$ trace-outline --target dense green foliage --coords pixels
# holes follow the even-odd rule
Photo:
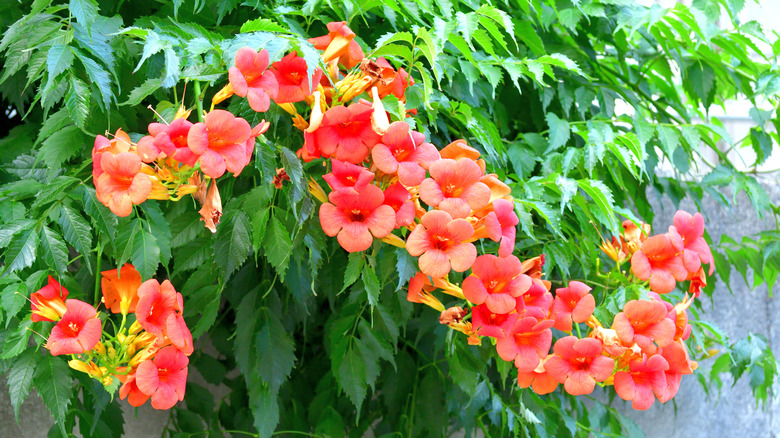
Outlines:
[[[526,0],[493,2],[420,0],[271,2],[224,0],[153,2],[35,0],[6,3],[0,12],[2,67],[0,90],[9,132],[0,132],[0,247],[4,252],[0,288],[0,372],[6,374],[15,410],[35,386],[58,424],[51,433],[74,433],[76,417],[83,436],[119,436],[123,430],[120,407],[92,380],[67,368],[65,361],[25,347],[52,323],[31,323],[26,296],[40,288],[48,274],[57,275],[75,298],[98,302],[98,272],[132,262],[144,278],[170,278],[187,301],[185,317],[198,343],[191,362],[209,384],[225,385],[231,392],[220,401],[201,385],[189,381],[186,400],[170,412],[169,436],[223,436],[237,430],[268,437],[275,431],[295,430],[318,436],[362,436],[369,428],[378,436],[435,436],[480,429],[488,436],[637,436],[636,426],[610,405],[556,393],[544,397],[516,387],[514,367],[498,358],[493,349],[472,347],[441,324],[429,308],[413,307],[402,290],[417,266],[407,252],[385,245],[349,256],[322,232],[305,181],[324,172],[320,162],[302,163],[295,155],[303,140],[286,113],[275,106],[261,117],[243,99],[233,98],[228,108],[254,125],[264,117],[272,124],[241,177],[220,179],[225,213],[215,235],[204,228],[193,202],[145,202],[131,217],[119,218],[96,200],[89,155],[96,135],[122,128],[136,141],[158,116],[170,120],[180,102],[191,109],[223,87],[235,53],[240,47],[267,48],[273,62],[294,48],[313,66],[320,55],[305,39],[323,34],[328,21],[347,20],[368,56],[383,56],[415,78],[405,104],[384,103],[392,115],[417,107],[416,128],[439,147],[461,137],[483,152],[489,170],[510,184],[520,222],[515,254],[522,259],[546,253],[545,275],[559,288],[571,279],[593,280],[606,259],[598,248],[603,236],[616,235],[622,219],[652,222],[655,214],[646,193],[654,191],[678,203],[688,195],[698,206],[706,195],[729,207],[743,190],[760,216],[780,214],[752,173],[739,171],[726,157],[725,149],[753,149],[752,171],[768,157],[777,138],[778,114],[759,108],[776,107],[780,76],[775,61],[780,45],[766,37],[757,23],[736,21],[743,0],[695,0],[692,7],[646,8],[631,0]],[[774,357],[759,334],[733,341],[711,323],[694,324],[694,359],[701,360],[700,380],[710,388],[721,385],[720,373],[747,374],[757,399],[764,401],[777,373]],[[773,230],[738,243],[726,237],[713,245],[718,275],[728,285],[732,265],[743,275],[752,267],[754,285],[773,286],[780,271],[780,236]],[[742,95],[756,106],[750,113],[758,125],[746,139],[732,139],[708,109]],[[610,289],[593,286],[597,301],[613,300],[607,320],[639,292],[605,276]],[[278,167],[285,167],[292,181],[277,191],[271,183]],[[717,361],[704,359],[713,346],[723,351]],[[711,278],[704,294],[711,295],[717,280]]]

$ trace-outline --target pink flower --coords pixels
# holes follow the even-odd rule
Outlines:
[[[336,159],[331,159],[332,170],[331,173],[323,175],[323,179],[328,183],[333,190],[340,190],[348,188],[353,188],[358,191],[361,190],[373,181],[375,174],[363,166],[341,161]]]
[[[485,221],[485,225],[489,238],[494,241],[500,242],[499,253],[499,257],[507,257],[514,251],[516,232],[516,227],[519,222],[519,218],[514,211],[514,204],[510,201],[503,199],[495,199],[492,204],[494,211],[487,214]]]
[[[242,97],[246,96],[251,108],[257,112],[266,112],[270,106],[270,100],[276,98],[278,90],[277,80],[273,72],[267,70],[269,63],[269,55],[266,49],[256,52],[250,48],[245,47],[238,50],[235,59],[235,66],[229,69],[229,80],[235,94]]]
[[[682,253],[683,263],[690,274],[696,273],[700,268],[702,264],[710,263],[709,275],[712,275],[714,271],[713,257],[709,246],[703,236],[705,226],[703,216],[697,212],[692,216],[683,210],[679,210],[675,214],[673,219],[674,227],[681,237],[683,241],[684,249]]]
[[[82,301],[71,299],[67,299],[65,305],[67,310],[60,320],[52,329],[46,347],[50,350],[52,355],[75,354],[80,354],[90,350],[98,343],[102,334],[102,324],[94,307]]]
[[[548,355],[547,358],[543,359],[535,369],[531,371],[525,372],[518,370],[518,385],[522,388],[526,388],[531,387],[536,394],[543,395],[553,392],[558,387],[558,381],[555,380],[546,369],[546,364],[553,355]]]
[[[439,152],[432,144],[424,142],[425,136],[421,133],[411,130],[408,124],[403,121],[392,122],[380,141],[372,148],[372,160],[379,170],[387,174],[398,174],[398,179],[404,186],[419,186],[425,177],[425,171],[433,161],[440,159]]]
[[[643,242],[640,250],[634,253],[631,259],[631,272],[641,280],[649,280],[650,289],[660,294],[671,292],[675,288],[676,282],[686,280],[688,272],[680,255],[684,248],[683,240],[674,228],[670,227],[669,232],[665,234],[652,236]]]
[[[204,123],[197,123],[190,128],[187,138],[189,148],[196,154],[200,156],[199,160],[203,173],[212,178],[220,178],[226,170],[236,174],[240,173],[247,163],[246,144],[253,132],[247,120],[235,117],[232,113],[222,110],[214,110],[206,115]]]
[[[663,347],[671,343],[675,334],[675,323],[667,317],[668,310],[662,301],[654,300],[633,300],[626,303],[624,310],[615,316],[612,326],[623,344],[629,346],[635,343],[646,353],[653,355],[656,351],[656,346]]]
[[[148,360],[139,364],[136,373],[136,385],[141,392],[151,397],[151,403],[153,408],[160,410],[170,409],[179,401],[184,399],[189,360],[186,355],[172,346],[162,348],[152,360]]]
[[[487,205],[490,199],[490,190],[487,185],[479,181],[484,174],[475,161],[467,158],[462,158],[456,161],[451,159],[442,159],[432,162],[429,169],[431,177],[424,179],[420,185],[420,199],[430,206],[438,208],[449,213],[456,218],[465,218],[474,210],[481,208]]]
[[[510,333],[516,322],[519,315],[515,312],[511,313],[499,314],[492,312],[484,303],[476,306],[472,307],[472,326],[475,330],[477,335],[498,338],[506,337]]]
[[[499,355],[504,361],[513,361],[520,372],[530,372],[537,367],[541,359],[548,355],[552,340],[552,333],[550,328],[553,324],[553,320],[544,320],[540,321],[533,317],[526,317],[517,320],[515,325],[507,336],[497,339],[496,348]]]
[[[603,348],[600,340],[592,338],[579,339],[573,335],[557,340],[553,348],[554,353],[545,366],[546,371],[560,383],[564,383],[564,389],[571,395],[582,395],[589,394],[594,390],[596,382],[602,382],[611,376],[614,368],[614,359],[602,355]]]
[[[396,228],[407,226],[413,222],[415,217],[415,206],[411,199],[411,195],[407,189],[400,183],[395,183],[385,189],[384,193],[385,199],[384,204],[391,206],[396,213]]]
[[[185,119],[176,119],[169,125],[158,123],[153,123],[149,124],[148,128],[150,135],[142,138],[138,143],[137,151],[142,160],[147,163],[153,162],[164,154],[193,168],[198,159],[198,155],[194,153],[188,146],[187,140],[189,131],[193,124]]]
[[[555,328],[562,331],[569,332],[572,330],[572,322],[579,323],[585,322],[592,314],[595,309],[595,298],[589,293],[591,288],[583,283],[578,281],[571,281],[567,288],[561,288],[557,289],[552,311],[555,319]]]
[[[521,263],[517,257],[512,256],[501,258],[488,254],[477,257],[471,268],[473,273],[463,281],[463,292],[465,297],[474,304],[485,304],[492,313],[505,314],[515,310],[516,304],[516,298],[520,296],[531,287],[531,278],[526,275],[520,274]]]
[[[368,249],[373,241],[372,235],[377,238],[386,237],[395,227],[395,213],[391,207],[383,204],[384,196],[381,189],[373,185],[368,185],[358,192],[352,189],[345,189],[331,192],[329,196],[330,202],[322,204],[319,211],[320,223],[325,233],[331,237],[337,236],[340,245],[349,252],[356,252]]]
[[[629,364],[629,371],[618,371],[614,377],[614,385],[617,395],[627,401],[632,401],[632,407],[637,410],[647,410],[655,401],[654,394],[660,398],[666,398],[667,385],[665,371],[669,369],[669,363],[660,355],[654,355],[650,357],[644,356],[642,360],[632,360]]]
[[[180,295],[174,288],[170,281],[166,280],[161,284],[155,279],[150,279],[141,284],[138,289],[138,303],[136,307],[136,317],[139,324],[148,332],[153,334],[161,339],[164,338],[169,316],[173,315],[179,304]]]
[[[341,105],[330,108],[324,113],[319,127],[314,131],[312,136],[305,139],[304,149],[309,150],[318,150],[324,157],[332,156],[340,160],[356,164],[362,163],[367,157],[371,148],[379,141],[380,137],[372,128],[371,117],[373,110],[370,104],[359,102],[346,107]]]
[[[458,272],[464,272],[473,264],[476,258],[476,248],[472,243],[466,242],[473,234],[473,227],[464,219],[454,219],[445,211],[434,210],[426,213],[421,220],[421,224],[416,226],[407,238],[406,249],[413,256],[419,256],[419,267],[422,272],[436,278],[443,278],[452,269]]]

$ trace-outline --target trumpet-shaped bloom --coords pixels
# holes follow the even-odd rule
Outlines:
[[[141,275],[132,264],[126,264],[119,270],[115,269],[102,272],[101,287],[104,298],[105,306],[114,313],[120,313],[125,314],[135,312],[138,301],[137,291],[142,282]]]
[[[664,347],[672,342],[675,331],[675,323],[667,317],[668,310],[662,301],[654,300],[632,300],[627,303],[622,311],[615,316],[612,326],[624,345],[629,346],[635,343],[644,351],[649,354],[655,354],[657,346]]]
[[[138,290],[139,301],[136,307],[136,315],[138,323],[148,332],[153,334],[161,339],[164,337],[167,326],[168,317],[173,315],[178,306],[180,294],[176,291],[170,281],[166,280],[161,284],[155,279],[151,279],[142,283]]]
[[[30,295],[32,313],[31,318],[33,322],[48,321],[52,322],[59,320],[66,311],[65,301],[69,293],[67,289],[61,286],[59,282],[49,274],[47,285]]]
[[[703,236],[705,224],[703,216],[697,212],[693,216],[682,210],[680,210],[675,213],[673,220],[674,226],[676,230],[680,235],[683,241],[684,249],[682,253],[683,262],[689,273],[694,273],[698,271],[702,264],[710,263],[709,275],[713,275],[714,269],[713,257],[710,248]]]
[[[553,347],[554,355],[548,361],[545,366],[546,371],[560,383],[564,384],[564,388],[570,395],[584,395],[589,394],[594,390],[596,382],[602,382],[611,376],[614,368],[614,360],[602,355],[603,347],[600,340],[592,338],[579,339],[574,336],[568,336],[558,340]]]
[[[194,153],[188,146],[187,140],[189,132],[193,124],[185,119],[181,118],[173,120],[169,125],[159,123],[149,123],[148,130],[151,135],[141,138],[138,143],[137,151],[142,160],[147,163],[153,162],[164,155],[172,158],[191,167],[194,166],[198,159],[198,155]]]
[[[397,72],[384,57],[379,57],[375,62],[382,72],[378,76],[376,84],[380,98],[383,98],[388,95],[392,94],[400,101],[405,101],[405,91],[410,85],[414,85],[415,81],[402,67]]]
[[[472,307],[472,325],[475,329],[475,333],[480,336],[487,336],[497,338],[501,338],[505,337],[510,333],[516,322],[519,316],[517,312],[500,314],[492,312],[484,303],[476,306]]]
[[[114,138],[110,139],[102,135],[96,136],[91,156],[93,160],[93,179],[97,179],[103,172],[101,165],[101,158],[103,154],[108,153],[112,155],[115,155],[122,152],[129,152],[132,146],[130,137],[121,128],[116,131]]]
[[[459,272],[465,272],[473,264],[476,258],[476,248],[472,243],[466,242],[473,234],[473,227],[464,219],[452,219],[451,215],[444,211],[435,210],[427,212],[422,218],[420,225],[416,226],[407,238],[406,249],[413,256],[420,256],[418,261],[421,272],[436,278],[445,277],[451,269]]]
[[[60,320],[52,329],[46,345],[52,355],[75,354],[80,354],[90,350],[98,343],[102,334],[102,324],[94,307],[82,301],[69,298],[65,303],[66,311]]]
[[[145,201],[151,193],[152,187],[152,182],[149,176],[141,172],[142,164],[140,157],[132,152],[121,152],[115,155],[108,153],[103,153],[100,162],[103,172],[95,181],[96,195],[99,200],[118,216],[127,217],[132,211],[132,205],[136,205]]]
[[[672,226],[667,234],[653,236],[644,241],[640,250],[634,253],[631,259],[631,271],[641,280],[650,280],[650,289],[661,294],[671,292],[674,288],[677,281],[683,281],[687,278],[688,272],[680,255],[684,248],[682,238]]]
[[[192,152],[200,156],[199,160],[203,173],[213,178],[218,178],[224,174],[226,170],[236,174],[240,173],[247,163],[246,144],[252,134],[252,130],[248,122],[244,119],[235,117],[232,113],[222,110],[213,110],[205,116],[205,123],[197,123],[190,128],[187,138],[187,143]]]
[[[331,159],[332,169],[331,173],[323,175],[323,179],[328,183],[333,190],[341,190],[349,188],[353,188],[358,191],[360,191],[373,181],[375,174],[363,166],[341,161],[336,159]]]
[[[526,274],[521,275],[531,278],[531,285],[521,296],[517,298],[516,310],[524,316],[533,316],[538,319],[546,319],[548,316],[553,297],[542,281]]]
[[[398,174],[398,179],[404,186],[418,186],[425,177],[425,170],[429,168],[430,164],[440,158],[438,150],[432,144],[424,142],[425,138],[423,134],[412,130],[406,122],[402,121],[392,122],[380,141],[372,148],[372,159],[377,168],[387,174]]]
[[[519,222],[519,218],[514,211],[514,206],[512,202],[504,199],[497,199],[492,202],[494,212],[489,213],[486,217],[485,222],[486,229],[489,237],[492,241],[500,242],[499,253],[499,257],[507,257],[513,252],[515,244],[516,232],[516,227]]]
[[[145,394],[138,388],[136,380],[136,373],[128,375],[119,390],[120,399],[124,400],[126,397],[130,406],[138,407],[142,406],[149,398],[149,396]]]
[[[379,141],[380,137],[372,128],[371,120],[372,108],[369,104],[358,102],[347,107],[339,105],[329,109],[324,113],[319,127],[313,133],[313,138],[315,149],[320,151],[323,156],[332,156],[337,159],[355,164],[359,164],[366,159],[371,148]]]
[[[682,375],[692,374],[694,370],[698,367],[697,363],[690,360],[687,349],[684,343],[680,341],[669,344],[663,348],[660,354],[664,357],[669,365],[668,369],[664,371],[666,379],[666,391],[657,397],[662,404],[674,397],[678,393]]]
[[[537,367],[541,359],[548,355],[552,340],[552,333],[550,328],[553,324],[553,320],[538,320],[532,316],[518,319],[508,336],[497,339],[496,348],[499,355],[504,361],[513,361],[520,372],[530,372]]]
[[[331,237],[337,236],[340,245],[349,252],[356,252],[368,249],[373,241],[372,235],[377,238],[385,237],[394,229],[396,218],[392,207],[383,204],[384,196],[381,189],[373,185],[367,185],[359,192],[351,189],[334,191],[330,193],[329,198],[330,202],[322,204],[319,211],[320,222],[324,232]]]
[[[331,22],[327,24],[328,34],[307,40],[318,50],[323,50],[323,61],[328,62],[334,59],[339,58],[338,62],[348,69],[350,69],[359,64],[364,57],[364,53],[361,47],[354,40],[355,34],[346,24],[345,20],[340,22]]]
[[[523,372],[518,370],[518,383],[521,388],[526,388],[531,387],[534,392],[541,395],[553,392],[558,387],[558,381],[550,375],[546,368],[546,364],[553,355],[548,355],[547,358],[543,359],[535,369],[529,372]]]
[[[420,199],[427,204],[449,213],[456,218],[466,218],[474,210],[484,207],[490,201],[490,189],[483,183],[479,181],[482,176],[482,171],[476,163],[469,159],[462,158],[456,161],[451,159],[440,159],[430,164],[429,170],[431,177],[424,179],[420,185]]]
[[[589,293],[591,288],[583,283],[578,281],[570,281],[567,288],[561,288],[557,289],[552,311],[555,319],[555,328],[562,331],[570,332],[572,329],[572,322],[579,323],[585,322],[592,314],[595,309],[595,298]]]
[[[520,296],[531,287],[531,278],[520,274],[521,263],[517,257],[513,256],[502,258],[489,254],[477,257],[471,268],[473,273],[463,281],[463,295],[474,304],[480,304],[484,303],[491,312],[499,314],[506,314],[516,309],[516,298]]]
[[[238,50],[235,57],[235,66],[228,69],[229,82],[235,94],[241,97],[247,97],[250,107],[257,112],[266,112],[270,106],[270,100],[277,98],[278,86],[277,79],[273,72],[267,70],[269,63],[269,55],[266,49],[257,52],[247,47]]]
[[[179,401],[184,399],[189,360],[186,355],[171,345],[160,350],[153,360],[148,360],[139,364],[136,373],[136,385],[141,392],[151,397],[151,403],[153,408],[160,410],[170,409]]]
[[[666,398],[667,385],[665,371],[669,369],[669,365],[665,358],[660,355],[654,355],[649,358],[645,356],[642,360],[632,360],[629,364],[629,371],[618,371],[614,377],[614,385],[617,395],[627,401],[632,401],[632,407],[637,410],[647,410],[655,401],[654,394],[660,398]]]
[[[384,193],[385,199],[384,204],[391,206],[396,213],[396,228],[407,226],[413,222],[415,217],[415,208],[414,204],[411,200],[411,195],[407,189],[400,183],[395,183],[385,189]]]
[[[312,86],[316,88],[322,77],[322,70],[318,68],[315,69],[313,76],[309,78],[307,70],[307,62],[301,57],[297,56],[297,52],[293,51],[280,60],[272,64],[272,71],[278,84],[278,92],[275,100],[276,104],[300,102],[312,94]]]

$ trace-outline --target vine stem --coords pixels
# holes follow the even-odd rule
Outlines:
[[[100,240],[98,238],[97,245],[96,271],[95,276],[94,299],[93,301],[98,308],[98,300],[99,296],[101,275],[100,274],[101,270],[102,248]]]
[[[203,122],[203,107],[202,100],[200,83],[196,80],[193,85],[196,99],[197,114],[199,122]]]

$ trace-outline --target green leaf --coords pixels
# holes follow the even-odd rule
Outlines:
[[[92,249],[92,240],[91,227],[81,215],[72,208],[67,206],[63,205],[61,209],[61,213],[59,223],[64,234],[65,240],[84,256],[83,259],[91,272],[91,267],[88,256]]]
[[[657,129],[658,134],[664,153],[671,159],[673,156],[675,150],[680,144],[679,136],[676,130],[673,128],[665,126],[658,126]]]
[[[351,343],[340,360],[337,372],[337,380],[339,385],[343,390],[355,406],[359,416],[363,400],[365,399],[367,391],[367,379],[365,362],[360,350]]]
[[[117,218],[109,209],[97,200],[95,189],[90,187],[85,187],[84,196],[84,209],[87,215],[96,225],[99,230],[108,237],[111,242],[113,242],[116,234]]]
[[[217,264],[223,271],[226,276],[230,276],[247,258],[251,250],[251,227],[249,217],[242,211],[240,211],[225,223],[221,223],[217,229],[216,240],[214,246],[214,257]]]
[[[258,384],[248,388],[249,401],[249,405],[254,417],[254,425],[258,431],[259,437],[263,438],[267,438],[272,436],[279,421],[279,409],[276,395],[270,391],[270,389]]]
[[[600,181],[596,180],[591,180],[583,179],[578,181],[579,186],[591,197],[596,204],[598,208],[606,219],[606,223],[604,223],[610,230],[613,235],[618,235],[618,230],[617,221],[614,214],[614,210],[613,206],[614,202],[612,194],[609,188]]]
[[[76,19],[78,23],[88,27],[94,22],[98,15],[99,8],[96,0],[70,0],[69,5],[69,11]]]
[[[136,232],[133,237],[131,261],[140,274],[143,280],[147,280],[153,278],[160,262],[160,250],[156,237],[146,230],[142,228]]]
[[[540,56],[545,55],[546,53],[543,42],[537,33],[531,22],[523,20],[515,22],[516,26],[516,30],[515,34],[528,46],[535,55]]]
[[[73,379],[69,368],[63,358],[52,356],[46,356],[39,364],[35,373],[34,380],[35,386],[44,403],[47,407],[58,424],[63,425],[66,417],[66,413],[72,397]]]
[[[41,237],[41,248],[43,251],[43,257],[48,266],[57,274],[61,274],[66,271],[68,264],[68,257],[67,246],[60,235],[45,225]]]
[[[354,252],[349,254],[348,259],[348,263],[345,271],[344,278],[343,286],[340,293],[347,289],[351,285],[360,277],[361,270],[363,269],[363,252]]]
[[[4,275],[23,269],[32,265],[35,260],[35,255],[38,242],[38,234],[33,227],[15,236],[11,241],[5,254],[4,260],[5,266]]]
[[[399,279],[396,289],[399,290],[418,272],[416,258],[410,255],[406,249],[402,248],[395,249],[395,252],[397,261],[396,264],[396,268]]]
[[[553,151],[566,144],[570,137],[570,127],[568,121],[558,118],[554,113],[547,113],[546,118],[549,128],[549,144],[546,153]]]
[[[19,356],[15,360],[8,373],[7,378],[8,389],[16,421],[19,422],[19,409],[22,404],[29,394],[40,357],[34,349],[27,349]]]
[[[287,230],[277,218],[273,217],[265,233],[264,246],[265,255],[269,262],[277,271],[282,281],[284,280],[285,274],[289,264],[289,260],[292,249],[291,239]]]
[[[304,196],[307,190],[307,183],[305,178],[301,161],[296,155],[296,154],[285,147],[282,148],[281,160],[284,167],[289,176],[292,189],[291,201],[293,205],[297,205]]]
[[[49,48],[47,55],[47,68],[48,74],[47,87],[51,86],[53,80],[62,73],[69,69],[71,67],[73,60],[73,53],[68,46],[61,44],[56,44]]]
[[[258,31],[277,32],[290,33],[288,29],[280,25],[272,20],[265,18],[257,18],[257,19],[248,21],[243,24],[240,29],[241,33],[253,32]]]
[[[88,86],[82,81],[75,76],[71,76],[71,86],[65,98],[65,103],[71,118],[79,128],[83,129],[89,114],[89,107],[90,91]]]
[[[379,280],[374,270],[370,265],[366,264],[362,271],[361,278],[368,296],[368,300],[371,307],[373,307],[377,305],[379,299],[380,291],[381,290]]]
[[[472,43],[474,33],[477,29],[479,21],[477,15],[473,13],[464,14],[463,12],[457,12],[456,17],[457,29],[461,34],[468,45],[472,50],[476,50]]]
[[[2,291],[2,295],[0,298],[0,304],[2,304],[2,308],[6,315],[6,328],[17,314],[25,305],[28,294],[27,286],[23,283],[13,283],[6,286]]]
[[[162,81],[158,78],[149,78],[142,84],[131,91],[127,100],[123,103],[119,104],[119,106],[134,106],[140,104],[142,100],[151,94],[162,86]]]
[[[105,111],[109,112],[111,103],[115,98],[112,90],[111,89],[111,80],[109,75],[103,67],[95,61],[76,48],[71,48],[79,59],[85,68],[87,75],[92,83],[96,85],[101,95],[101,100],[97,101],[102,103]]]
[[[39,152],[41,158],[46,165],[57,170],[68,160],[89,147],[85,141],[85,136],[79,128],[74,125],[70,125],[63,128],[44,140]]]
[[[256,344],[257,351],[266,353],[261,355],[257,368],[260,376],[269,386],[271,393],[277,394],[280,386],[287,380],[294,366],[295,360],[295,345],[292,338],[282,325],[277,315],[265,308],[261,314],[260,323],[261,329],[257,335]]]

